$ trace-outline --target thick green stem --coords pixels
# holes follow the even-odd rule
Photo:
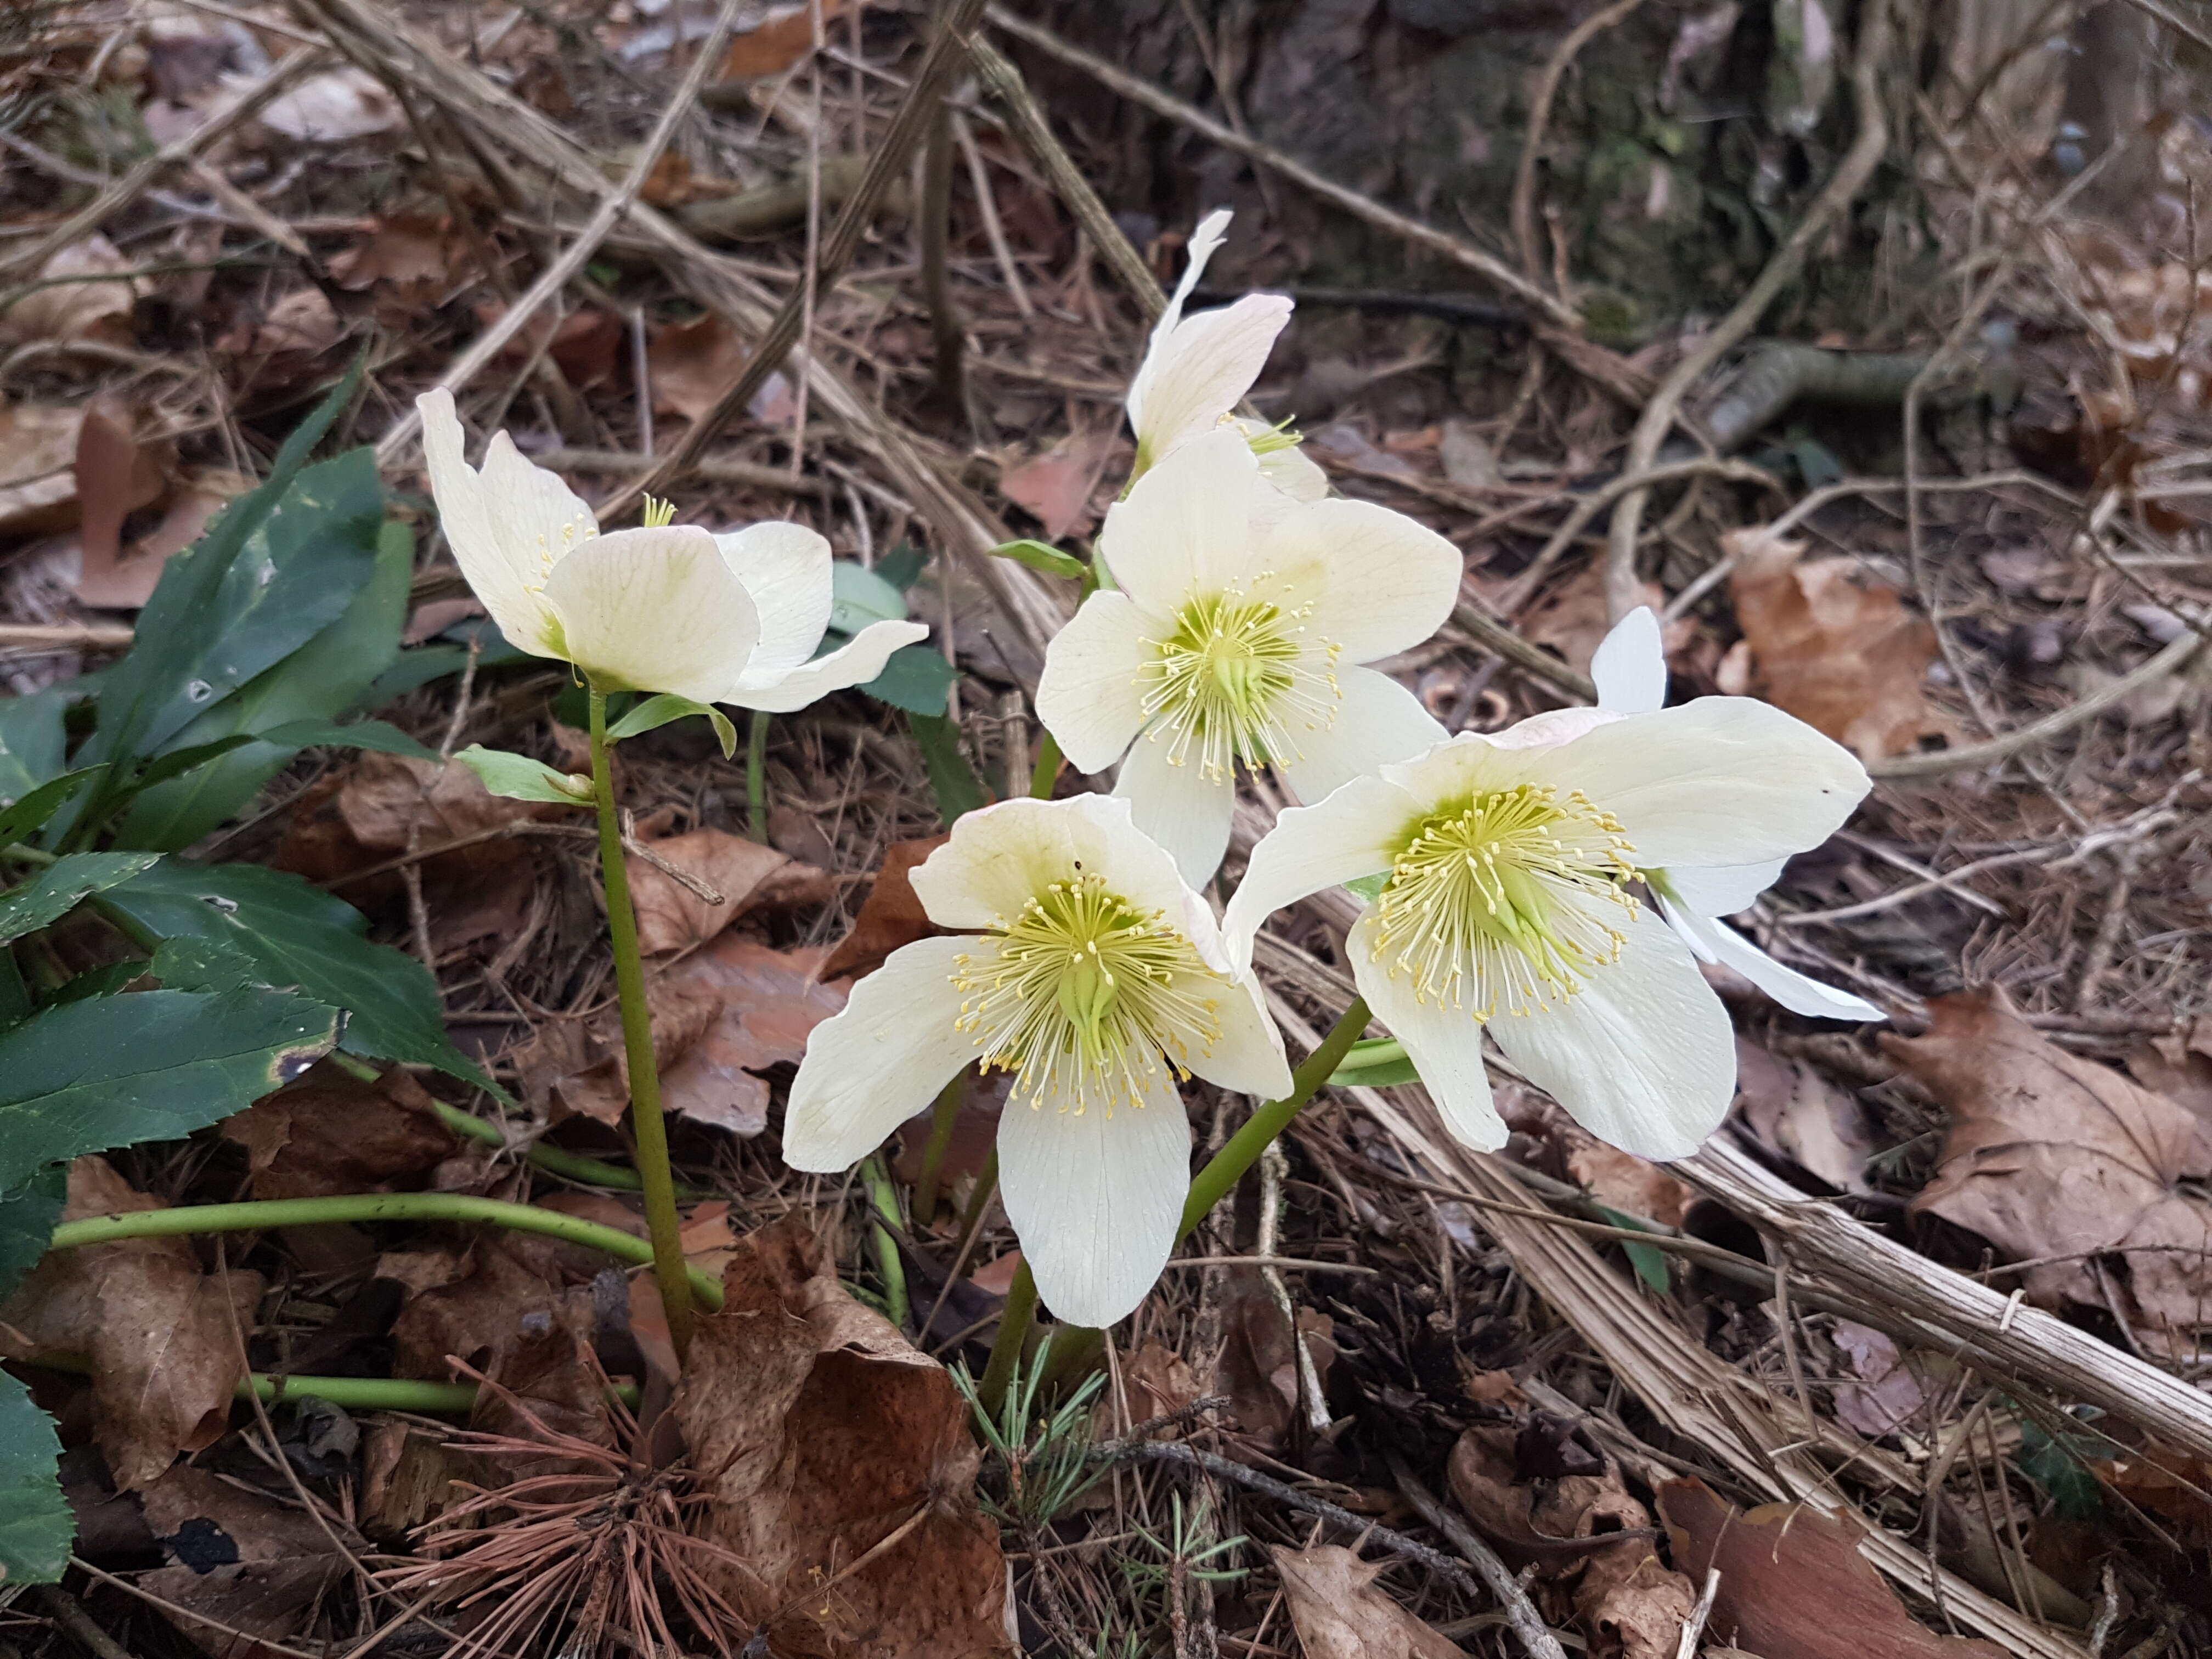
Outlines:
[[[58,1224],[49,1243],[52,1249],[73,1249],[131,1239],[352,1223],[421,1221],[489,1224],[559,1238],[640,1265],[653,1261],[652,1246],[627,1231],[545,1208],[464,1194],[438,1192],[340,1195],[167,1208],[87,1218]],[[720,1286],[704,1271],[686,1268],[685,1286],[709,1308],[720,1308]]]
[[[679,1363],[688,1351],[693,1324],[691,1284],[686,1273],[638,939],[611,781],[604,692],[594,687],[589,692],[590,744],[605,896],[615,965],[631,1102],[631,1121],[657,1284]]]
[[[763,710],[751,711],[748,728],[746,786],[748,832],[751,839],[765,844],[769,838],[765,764],[768,738],[772,716]]]
[[[466,1415],[473,1411],[481,1395],[477,1385],[414,1379],[256,1373],[240,1380],[233,1392],[241,1401],[256,1392],[265,1403],[308,1397],[321,1399],[349,1410],[386,1410],[433,1414]],[[83,1355],[53,1353],[33,1362],[40,1368],[75,1375],[92,1375],[94,1367]],[[634,1382],[611,1383],[609,1394],[634,1407],[640,1394]]]
[[[1018,1265],[1006,1300],[984,1376],[978,1386],[978,1400],[987,1414],[996,1419],[1034,1321],[1037,1298],[1035,1282],[1026,1259]]]
[[[884,1224],[900,1224],[896,1193],[879,1155],[872,1155],[860,1164],[861,1178],[878,1220],[871,1225],[871,1234],[880,1276],[884,1281],[886,1314],[894,1324],[904,1328],[911,1310],[902,1261],[896,1239]]]
[[[1063,755],[1055,736],[1048,729],[1042,733],[1037,754],[1030,778],[1029,793],[1033,798],[1048,799],[1052,798],[1063,762]]]
[[[924,1146],[921,1168],[914,1186],[913,1221],[915,1229],[927,1229],[934,1218],[943,1163],[950,1146],[966,1093],[968,1073],[965,1067],[951,1080],[934,1102],[930,1130]]]

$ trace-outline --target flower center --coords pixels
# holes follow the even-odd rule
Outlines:
[[[1318,661],[1303,638],[1310,605],[1292,610],[1234,591],[1186,603],[1167,639],[1146,641],[1156,654],[1138,673],[1152,738],[1168,742],[1170,764],[1185,765],[1194,755],[1208,780],[1226,778],[1234,762],[1279,764],[1302,758],[1293,728],[1323,730],[1334,723],[1340,694],[1334,668],[1340,647],[1322,641]]]
[[[1099,876],[1079,874],[1071,881],[1050,883],[1012,922],[995,922],[984,936],[996,949],[958,956],[952,983],[964,996],[957,1029],[977,1038],[983,1064],[1012,1073],[1028,1087],[1032,1103],[1048,1097],[1079,1115],[1092,1104],[1141,1106],[1163,1053],[1179,1076],[1186,1075],[1190,1043],[1207,1054],[1220,1036],[1217,1000],[1206,993],[1219,984],[1187,937],[1159,912],[1144,912],[1109,891]]]
[[[1561,799],[1554,788],[1524,784],[1434,812],[1417,823],[1399,853],[1376,904],[1372,958],[1412,978],[1417,998],[1490,1020],[1499,1010],[1522,1016],[1577,993],[1583,971],[1616,960],[1626,937],[1603,907],[1612,902],[1634,914],[1632,848],[1616,818],[1595,808],[1578,790]]]

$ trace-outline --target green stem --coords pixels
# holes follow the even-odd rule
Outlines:
[[[951,1143],[965,1095],[968,1073],[964,1067],[941,1091],[933,1106],[931,1128],[924,1146],[921,1168],[914,1189],[913,1220],[916,1229],[927,1229],[935,1216],[943,1162]]]
[[[753,710],[749,720],[746,771],[746,791],[749,836],[755,841],[765,844],[768,840],[768,820],[765,766],[768,737],[772,716],[765,711]]]
[[[900,1219],[896,1194],[879,1155],[872,1155],[860,1164],[861,1177],[879,1221],[871,1224],[871,1232],[879,1273],[884,1284],[885,1312],[892,1323],[903,1328],[908,1322],[911,1310],[902,1258],[895,1238],[883,1222],[897,1224]]]
[[[962,1212],[957,1236],[963,1242],[969,1240],[975,1232],[984,1212],[996,1191],[1000,1158],[994,1145],[977,1177],[968,1204]]]
[[[325,1400],[350,1411],[386,1410],[433,1414],[465,1415],[473,1412],[480,1395],[477,1384],[447,1383],[422,1379],[255,1374],[237,1382],[234,1396],[242,1401],[257,1392],[265,1404],[307,1396]],[[52,1353],[33,1362],[40,1369],[90,1376],[94,1370],[89,1358],[81,1354]],[[634,1382],[611,1383],[609,1392],[627,1405],[635,1407],[640,1393]]]
[[[400,1193],[375,1194],[349,1194],[167,1208],[81,1218],[58,1224],[49,1243],[52,1249],[68,1249],[131,1239],[352,1223],[423,1221],[489,1224],[559,1238],[640,1265],[654,1261],[649,1243],[622,1230],[544,1208],[465,1194],[441,1193]],[[711,1274],[687,1266],[685,1284],[708,1308],[720,1308],[722,1292]]]
[[[680,1223],[669,1158],[647,993],[612,785],[606,726],[605,694],[595,686],[589,690],[590,743],[605,904],[615,963],[631,1101],[631,1120],[655,1276],[678,1362],[687,1352],[693,1326],[692,1293],[680,1239]]]
[[[540,1143],[533,1143],[524,1151],[526,1162],[546,1173],[579,1184],[628,1191],[641,1190],[642,1181],[635,1170]],[[496,1125],[443,1101],[434,1103],[441,1121],[455,1133],[489,1146],[505,1147],[507,1140]]]
[[[1034,798],[1046,799],[1052,798],[1063,762],[1063,755],[1057,740],[1049,730],[1042,732],[1030,783],[1029,793]]]
[[[978,1400],[987,1414],[996,1419],[1034,1321],[1037,1301],[1036,1285],[1026,1258],[1018,1267],[1008,1292],[984,1375],[977,1389]]]

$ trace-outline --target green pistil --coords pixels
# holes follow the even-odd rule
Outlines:
[[[1138,675],[1146,719],[1156,721],[1152,739],[1169,744],[1169,763],[1182,766],[1194,757],[1202,774],[1212,781],[1225,778],[1237,761],[1254,765],[1295,761],[1302,754],[1292,727],[1319,730],[1333,724],[1339,692],[1334,669],[1338,647],[1323,642],[1317,652],[1304,637],[1309,605],[1291,611],[1237,590],[1191,600],[1177,613],[1176,629],[1164,640],[1151,641],[1155,654]]]

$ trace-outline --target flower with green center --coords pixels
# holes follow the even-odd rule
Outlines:
[[[520,650],[572,663],[597,690],[673,693],[703,703],[723,702],[780,713],[801,708],[830,691],[874,679],[893,651],[927,635],[922,624],[878,621],[836,652],[816,657],[832,611],[831,551],[823,537],[799,525],[768,521],[722,535],[674,522],[672,503],[649,500],[641,527],[602,533],[591,510],[555,475],[526,462],[503,430],[492,437],[480,471],[465,461],[465,436],[450,392],[439,389],[417,399],[433,495],[454,560],[506,639]]]
[[[910,879],[931,921],[960,933],[908,945],[856,985],[844,1010],[813,1030],[792,1091],[782,1137],[786,1160],[801,1170],[839,1171],[868,1153],[970,1063],[1007,1073],[1012,1085],[997,1133],[1002,1196],[1043,1298],[1063,1319],[1102,1327],[1128,1314],[1156,1280],[1176,1234],[1189,1176],[1189,1131],[1177,1085],[1190,1075],[1264,1098],[1288,1093],[1291,1081],[1281,1044],[1250,974],[1232,971],[1211,910],[1179,878],[1168,854],[1133,829],[1126,802],[1087,794],[1060,801],[1015,799],[967,814]]]
[[[1687,945],[1644,902],[1655,869],[1678,881],[1780,860],[1820,844],[1843,823],[1869,787],[1864,770],[1849,752],[1784,713],[1753,699],[1717,697],[1621,718],[1563,709],[1492,735],[1464,734],[1342,787],[1317,805],[1288,811],[1256,848],[1223,923],[1234,961],[1249,963],[1256,930],[1270,913],[1329,885],[1355,884],[1371,897],[1347,940],[1356,983],[1376,1016],[1401,1042],[1453,1132],[1471,1146],[1494,1150],[1508,1133],[1492,1104],[1482,1050],[1486,1032],[1516,1067],[1596,1136],[1649,1158],[1686,1157],[1727,1114],[1736,1075],[1733,1027]]]
[[[1048,646],[1037,696],[1038,714],[1075,767],[1096,773],[1122,761],[1115,790],[1131,801],[1137,826],[1170,849],[1187,881],[1201,885],[1218,867],[1228,843],[1237,766],[1272,768],[1303,799],[1314,800],[1375,765],[1418,754],[1445,735],[1410,691],[1364,664],[1420,644],[1447,619],[1457,594],[1462,560],[1449,543],[1408,518],[1368,502],[1291,500],[1267,483],[1242,435],[1224,429],[1192,439],[1144,477],[1109,510],[1098,545],[1119,586],[1093,593]]]

